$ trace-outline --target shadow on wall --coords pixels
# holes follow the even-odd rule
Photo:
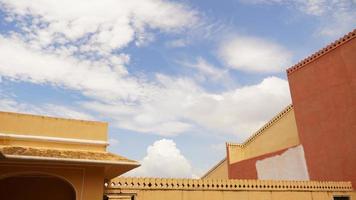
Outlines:
[[[7,177],[0,179],[0,199],[22,200],[26,199],[27,200],[76,200],[75,192],[74,188],[68,182],[57,177],[43,174],[24,174],[22,175],[18,175]]]

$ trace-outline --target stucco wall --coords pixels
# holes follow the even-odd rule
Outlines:
[[[141,190],[137,191],[129,191],[130,195],[134,195],[137,200],[196,200],[235,200],[239,199],[246,200],[281,200],[285,199],[292,200],[332,200],[334,195],[338,194],[350,196],[352,199],[356,198],[355,193],[349,192],[336,193],[330,192],[272,192],[244,191],[189,191],[179,190],[175,191],[153,190]],[[118,195],[110,195],[111,199],[122,199],[118,196],[126,196],[128,200],[130,200],[129,195],[120,194]],[[125,193],[125,191],[122,192]]]
[[[289,149],[287,148],[288,149],[284,149],[277,151],[265,154],[252,158],[237,162],[230,165],[229,166],[229,171],[228,171],[230,180],[231,179],[258,179],[256,164],[257,161],[272,157],[278,156],[282,154]]]
[[[274,181],[244,180],[226,180],[222,179],[218,180],[206,179],[202,180],[192,179],[170,179],[148,178],[116,178],[110,182],[105,190],[105,194],[111,199],[131,199],[132,195],[137,200],[199,200],[228,200],[245,199],[256,200],[260,199],[267,200],[279,200],[283,199],[294,200],[331,200],[334,195],[349,195],[352,199],[356,197],[355,192],[353,192],[350,183],[332,182],[289,181]]]
[[[105,151],[107,144],[107,123],[88,121],[57,118],[25,114],[5,112],[0,112],[0,145],[27,146],[59,148],[64,148],[99,151]]]
[[[41,116],[24,114],[7,112],[0,112],[0,132],[14,134],[34,135],[43,136],[49,136],[67,138],[71,138],[93,140],[107,140],[107,123],[91,121],[78,120],[58,118]]]
[[[309,177],[305,160],[304,153],[302,145],[296,146],[298,147],[290,148],[280,155],[278,155],[256,161],[256,167],[258,179],[267,180],[309,180]]]
[[[356,135],[355,133],[356,127],[356,30],[325,48],[288,70],[288,78],[290,86],[297,124],[301,142],[304,148],[308,169],[311,180],[351,180],[356,186]]]

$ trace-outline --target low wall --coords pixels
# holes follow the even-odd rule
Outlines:
[[[106,183],[105,193],[109,199],[148,200],[157,200],[161,199],[178,200],[225,200],[248,199],[252,200],[256,199],[273,200],[286,199],[291,200],[295,199],[312,200],[331,200],[335,196],[348,196],[352,199],[356,199],[356,192],[354,192],[350,182],[328,182],[306,181],[286,181],[240,180],[231,180],[223,179],[219,180],[211,179],[172,179],[150,178],[118,178]]]

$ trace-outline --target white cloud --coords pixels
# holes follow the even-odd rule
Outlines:
[[[66,8],[67,1],[53,1],[53,6],[46,1],[42,4],[36,1],[29,4],[25,1],[16,0],[9,2],[1,1],[20,23],[27,23],[20,17],[30,13],[34,18],[29,25],[23,25],[24,30],[28,30],[23,38],[16,34],[6,37],[0,37],[0,74],[3,78],[15,81],[23,81],[38,84],[48,84],[67,89],[76,90],[88,98],[85,102],[75,102],[79,107],[74,109],[70,106],[47,105],[35,106],[19,103],[10,98],[3,98],[2,108],[19,108],[40,114],[46,113],[58,115],[62,112],[71,117],[89,118],[92,117],[79,109],[84,109],[98,113],[111,119],[114,126],[135,131],[170,136],[199,129],[203,129],[207,133],[222,133],[235,134],[243,138],[254,130],[290,102],[288,86],[287,81],[274,77],[267,78],[260,83],[218,93],[208,92],[193,79],[185,77],[174,77],[158,74],[151,80],[137,78],[128,72],[125,65],[130,61],[130,55],[123,53],[106,55],[106,58],[92,59],[91,53],[78,56],[73,56],[77,48],[79,52],[90,51],[94,48],[105,55],[106,49],[100,44],[111,45],[109,49],[122,47],[128,42],[139,39],[111,38],[112,28],[126,28],[116,21],[117,13],[128,11],[112,11],[116,1],[105,1],[97,7],[94,6],[95,1],[81,6],[76,5],[79,1]],[[127,32],[132,31],[136,34],[145,34],[148,28],[157,28],[163,31],[172,31],[189,26],[196,13],[183,5],[166,1],[145,1],[141,6],[126,8],[136,15],[129,15],[131,20],[127,25]],[[226,79],[225,71],[215,67],[201,58],[191,66],[207,77]],[[77,46],[75,44],[44,47],[50,43],[70,43],[79,38],[85,41]],[[91,38],[85,39],[92,30],[96,30],[94,35],[98,41],[103,40],[97,44]],[[42,29],[37,31],[43,22],[48,22],[49,26],[44,25]],[[118,31],[125,35],[125,30]],[[266,102],[270,102],[268,106],[264,106]],[[104,9],[110,4],[110,9]]]
[[[97,62],[83,61],[70,57],[54,55],[37,50],[32,50],[28,45],[17,39],[8,39],[0,36],[0,65],[0,74],[8,78],[15,80],[27,81],[39,84],[50,84],[81,91],[88,96],[106,99],[116,99],[121,98],[123,99],[136,98],[140,91],[135,81],[126,76],[127,72],[124,66],[118,65],[113,69],[103,62]]]
[[[25,81],[41,84],[48,84],[77,90],[92,100],[78,103],[83,108],[103,114],[113,120],[112,124],[118,127],[141,132],[163,135],[175,135],[190,131],[195,127],[201,127],[209,132],[228,133],[243,136],[248,135],[260,125],[290,102],[288,86],[287,81],[274,77],[267,78],[260,83],[220,93],[208,93],[192,79],[182,77],[176,78],[158,74],[155,79],[150,82],[140,80],[125,73],[118,73],[106,65],[94,62],[80,61],[70,57],[55,56],[41,51],[32,50],[20,41],[13,39],[0,38],[0,75],[12,80]],[[212,73],[207,69],[203,68],[206,73]],[[270,106],[265,106],[265,102],[269,102]]]
[[[206,133],[231,134],[235,134],[242,140],[246,138],[255,130],[270,118],[291,102],[290,97],[288,83],[287,81],[276,77],[268,77],[258,84],[243,87],[217,94],[212,93],[208,93],[188,79],[178,78],[176,79],[162,75],[159,78],[161,82],[155,93],[148,97],[141,104],[125,105],[115,103],[111,104],[106,104],[98,102],[86,102],[82,103],[83,106],[99,113],[105,113],[111,116],[116,121],[113,125],[123,128],[143,132],[148,132],[163,135],[176,135],[183,132],[192,131],[192,128],[202,127]]]
[[[176,48],[183,47],[187,46],[188,42],[187,40],[183,39],[175,39],[177,40],[173,40],[166,43],[166,46],[169,47]]]
[[[244,3],[263,4],[271,4],[269,5],[278,4],[288,6],[289,8],[296,9],[303,13],[316,17],[320,22],[316,31],[315,35],[320,36],[325,36],[333,38],[339,37],[355,28],[354,26],[356,23],[356,4],[355,0],[292,0],[239,0]]]
[[[147,149],[147,155],[140,161],[141,165],[140,167],[135,169],[124,175],[125,176],[153,177],[164,177],[168,178],[172,177],[177,178],[190,178],[194,177],[192,167],[188,160],[183,156],[173,140],[161,139],[162,140],[155,141],[153,145],[150,145]]]
[[[25,0],[1,0],[0,3],[8,13],[7,19],[15,20],[26,34],[22,36],[29,40],[38,47],[49,50],[48,46],[57,48],[60,47],[66,48],[75,46],[79,52],[83,53],[96,52],[100,54],[110,54],[112,50],[122,48],[128,45],[132,41],[136,40],[137,44],[142,44],[145,39],[151,40],[148,29],[157,29],[168,32],[177,31],[190,26],[197,22],[198,18],[198,13],[182,3],[177,3],[164,0],[148,0],[144,1],[136,0],[125,1],[107,0],[96,0],[92,1],[80,0],[73,1],[69,0],[35,0],[30,2]]]
[[[243,36],[236,36],[222,43],[218,53],[221,59],[231,68],[243,71],[252,72],[268,73],[275,72],[280,72],[290,65],[292,56],[292,53],[282,46],[274,42],[266,40],[260,38]]]
[[[181,65],[189,67],[196,69],[202,75],[207,79],[213,80],[230,79],[227,69],[224,69],[218,68],[209,63],[204,59],[202,57],[198,57],[194,63],[188,62],[180,62]]]

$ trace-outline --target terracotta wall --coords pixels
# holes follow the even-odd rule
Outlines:
[[[300,64],[295,67],[288,70],[288,77],[301,145],[303,145],[309,173],[311,180],[329,180],[333,181],[350,180],[356,187],[356,97],[356,30],[354,32],[315,55],[319,58],[310,58],[307,64]]]

